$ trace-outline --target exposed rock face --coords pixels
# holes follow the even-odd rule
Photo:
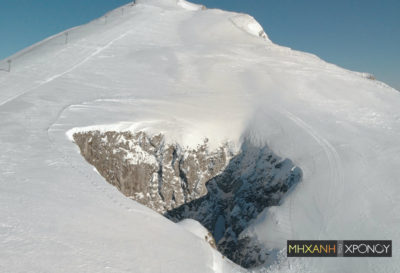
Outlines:
[[[232,260],[246,268],[259,265],[265,262],[268,253],[259,247],[255,241],[250,238],[240,238],[240,234],[248,225],[264,208],[278,204],[283,195],[287,190],[301,179],[302,173],[300,169],[294,166],[290,159],[281,160],[266,147],[260,148],[245,142],[242,146],[241,152],[230,160],[229,164],[222,173],[211,179],[207,184],[208,194],[201,198],[185,204],[178,208],[167,212],[166,216],[176,222],[186,218],[192,218],[203,224],[207,229],[212,231],[219,250]]]
[[[217,249],[217,246],[215,240],[213,236],[209,231],[206,236],[205,234],[205,241],[209,243],[211,247],[214,247],[212,248]]]
[[[244,267],[248,268],[264,264],[268,254],[266,250],[262,249],[253,238],[243,237],[239,235],[263,209],[269,206],[277,205],[284,194],[301,179],[302,173],[290,160],[278,158],[268,147],[256,147],[247,142],[243,143],[240,153],[234,156],[229,151],[227,143],[214,151],[209,151],[207,142],[194,149],[184,149],[177,144],[166,144],[163,135],[149,136],[145,133],[115,132],[101,133],[97,131],[74,134],[74,138],[86,160],[96,167],[100,174],[127,196],[163,214],[168,218],[176,222],[189,218],[196,220],[211,232],[205,240],[216,246],[225,256]]]
[[[195,150],[182,149],[178,144],[165,144],[162,134],[150,137],[141,131],[135,134],[128,132],[111,132],[101,133],[97,131],[91,132],[74,134],[74,139],[80,148],[82,154],[88,162],[95,166],[101,175],[110,183],[115,186],[125,195],[145,205],[158,212],[162,213],[199,198],[207,194],[205,183],[224,169],[229,159],[229,153],[226,145],[213,152],[209,152],[206,141]]]

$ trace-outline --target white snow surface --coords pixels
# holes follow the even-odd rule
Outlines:
[[[267,35],[262,27],[252,16],[245,14],[240,14],[230,18],[233,23],[239,28],[252,35],[262,37],[266,40],[270,42]]]
[[[189,10],[175,1],[143,0],[134,5],[127,5],[85,25],[68,30],[69,40],[66,45],[63,32],[12,56],[11,72],[0,71],[0,221],[0,272],[236,272],[241,270],[225,259],[200,238],[145,207],[125,197],[102,179],[80,155],[78,149],[65,134],[70,130],[92,126],[96,128],[140,128],[156,132],[162,131],[183,145],[195,145],[207,137],[213,146],[229,140],[240,145],[242,138],[248,138],[258,145],[268,144],[275,153],[291,160],[304,171],[303,181],[286,195],[280,206],[266,209],[244,233],[254,235],[266,246],[282,253],[288,239],[393,239],[393,258],[287,259],[280,254],[272,267],[257,270],[269,272],[400,272],[399,242],[400,236],[400,96],[398,92],[382,83],[322,61],[316,56],[276,45],[254,34],[259,30],[254,24],[238,28],[234,22],[240,14],[218,10]],[[0,67],[8,67],[4,59]]]
[[[188,2],[189,1],[181,0],[177,0],[177,5],[183,8],[188,10],[195,11],[200,10],[205,8],[204,6]]]
[[[189,231],[198,237],[204,240],[205,236],[207,236],[209,232],[206,228],[201,225],[198,221],[191,219],[184,219],[178,223],[178,225]]]

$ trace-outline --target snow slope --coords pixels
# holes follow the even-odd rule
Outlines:
[[[141,0],[135,6],[127,5],[85,25],[69,30],[69,40],[66,45],[63,32],[12,56],[11,73],[0,71],[0,218],[0,272],[235,272],[241,270],[218,254],[201,238],[141,205],[126,198],[105,182],[80,155],[77,147],[66,137],[66,132],[77,127],[134,129],[139,127],[161,132],[183,145],[195,146],[207,136],[212,146],[228,140],[239,145],[243,138],[249,138],[257,145],[268,144],[276,154],[291,160],[303,170],[303,180],[283,201],[281,206],[266,209],[245,232],[257,237],[267,248],[284,249],[287,239],[393,239],[393,259],[287,259],[279,256],[268,272],[399,272],[400,206],[399,168],[400,160],[400,97],[398,92],[380,82],[367,79],[359,73],[348,71],[323,61],[315,56],[275,45],[264,34],[259,37],[259,25],[248,16],[219,10],[202,10],[183,1],[165,0]],[[8,66],[4,59],[0,67]]]

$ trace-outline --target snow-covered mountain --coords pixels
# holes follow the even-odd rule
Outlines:
[[[273,44],[262,28],[251,16],[207,8],[181,0],[142,0],[119,8],[96,20],[51,37],[0,62],[0,228],[0,272],[248,272],[400,272],[400,259],[397,244],[400,238],[400,93],[364,73],[349,71],[325,62],[312,55]],[[393,258],[285,258],[285,248],[287,239],[393,239]]]

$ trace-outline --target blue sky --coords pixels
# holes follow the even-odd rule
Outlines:
[[[400,90],[400,0],[246,0],[192,0],[192,2],[202,3],[209,7],[248,13],[255,17],[263,27],[273,42],[299,50],[313,53],[325,60],[352,70],[372,73],[379,79]],[[121,0],[0,0],[0,60],[36,42],[70,27],[85,23],[100,16],[106,12],[131,1]]]

